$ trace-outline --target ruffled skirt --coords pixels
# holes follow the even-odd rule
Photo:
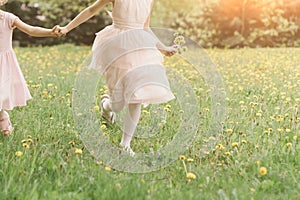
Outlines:
[[[26,106],[26,102],[32,98],[28,89],[23,75],[21,71],[15,54],[13,50],[0,50],[0,110],[11,110],[15,107],[22,106]]]
[[[131,103],[152,104],[163,103],[171,100],[175,98],[171,90],[163,64],[163,57],[156,47],[158,40],[150,33],[142,29],[130,29],[130,30],[115,28],[113,25],[106,28],[98,33],[93,46],[93,55],[90,67],[100,71],[104,75],[111,99],[112,107],[114,111],[119,111],[126,105]]]

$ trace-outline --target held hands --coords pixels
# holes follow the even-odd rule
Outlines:
[[[58,25],[54,26],[52,29],[52,33],[58,37],[60,37],[65,36],[68,32],[67,28],[65,27],[61,27]]]

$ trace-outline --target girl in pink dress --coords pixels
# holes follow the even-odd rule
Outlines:
[[[19,66],[14,52],[12,46],[12,40],[13,30],[15,27],[28,34],[35,37],[55,36],[54,30],[42,28],[38,27],[34,27],[27,24],[23,22],[17,17],[11,13],[5,12],[0,9],[0,130],[4,136],[9,135],[12,131],[12,127],[10,119],[8,114],[5,110],[11,110],[15,107],[22,106],[26,106],[26,101],[32,98],[28,89],[22,73]],[[0,0],[0,6],[3,6],[8,0]]]
[[[89,19],[101,10],[106,5],[112,3],[113,9],[110,14],[113,20],[113,24],[107,27],[98,33],[93,45],[93,57],[90,67],[101,71],[105,78],[110,93],[102,96],[101,100],[102,112],[102,116],[111,123],[115,123],[115,112],[120,112],[125,106],[128,110],[124,120],[123,134],[120,146],[132,156],[135,154],[130,145],[134,133],[140,117],[141,109],[141,104],[156,104],[166,102],[175,98],[170,88],[163,65],[162,66],[163,58],[161,53],[167,56],[172,56],[177,52],[174,46],[168,47],[162,44],[156,37],[149,27],[150,21],[150,16],[153,0],[97,0],[95,3],[84,10],[65,27],[58,27],[56,32],[64,35]]]

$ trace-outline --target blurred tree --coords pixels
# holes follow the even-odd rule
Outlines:
[[[177,13],[186,12],[187,12],[194,9],[195,5],[199,5],[202,1],[206,1],[204,0],[192,0],[194,1],[188,0],[154,0],[154,4],[152,14],[152,25],[155,26],[170,28],[171,27],[171,23],[175,21],[177,16]]]
[[[255,47],[261,47],[268,46],[272,47],[285,46],[300,46],[300,0],[192,0],[154,0],[154,6],[152,14],[152,26],[156,26],[168,28],[173,28],[185,34],[205,47],[226,47],[230,48],[246,46]],[[65,25],[72,19],[82,10],[97,0],[90,0],[78,1],[70,0],[10,0],[6,7],[7,10],[13,12],[26,22],[31,24],[50,28],[57,24]],[[32,39],[16,31],[15,38],[21,41],[22,45],[34,44],[56,44],[59,42],[72,42],[78,44],[92,44],[96,33],[106,26],[111,23],[111,19],[103,9],[99,14],[68,34],[68,37],[60,39],[53,38],[47,39]],[[105,9],[112,9],[108,7]]]
[[[200,9],[195,12],[182,12],[177,15],[177,19],[172,25],[172,27],[186,34],[198,42],[205,47],[230,47],[228,48],[247,46],[253,47],[264,46],[276,47],[281,46],[296,46],[300,44],[299,41],[299,20],[300,12],[290,12],[287,6],[292,0],[219,0],[217,3],[202,4]]]

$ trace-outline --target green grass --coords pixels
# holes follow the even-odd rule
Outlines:
[[[166,61],[166,67],[171,66],[187,78],[194,87],[199,100],[201,112],[199,121],[200,127],[199,133],[189,149],[182,154],[186,159],[177,161],[157,172],[138,174],[123,173],[109,168],[101,160],[97,160],[87,151],[79,138],[73,116],[72,103],[72,93],[76,76],[82,62],[90,52],[90,48],[65,45],[61,46],[38,48],[16,48],[19,62],[33,96],[27,107],[15,109],[9,112],[14,126],[14,133],[8,137],[0,137],[0,199],[300,199],[300,156],[299,152],[300,124],[299,108],[300,96],[300,72],[299,57],[300,49],[254,49],[232,50],[209,50],[208,53],[219,69],[227,91],[226,106],[227,114],[222,138],[219,145],[204,158],[199,157],[202,141],[201,133],[208,129],[210,109],[207,87],[201,78],[177,57]],[[166,124],[159,135],[150,139],[134,139],[133,148],[138,152],[148,152],[150,147],[157,149],[169,142],[175,129],[178,107],[174,104],[168,116]],[[112,142],[117,144],[121,136],[115,127],[107,127],[107,136]],[[186,176],[185,164],[188,172],[196,174],[196,179],[189,180]],[[267,168],[267,174],[261,175],[259,171],[260,167]],[[75,154],[75,148],[84,150],[82,154]],[[150,118],[144,115],[142,124],[147,122]],[[18,150],[24,154],[19,157],[15,155]],[[26,143],[29,148],[22,147]],[[188,158],[193,158],[189,163]]]

